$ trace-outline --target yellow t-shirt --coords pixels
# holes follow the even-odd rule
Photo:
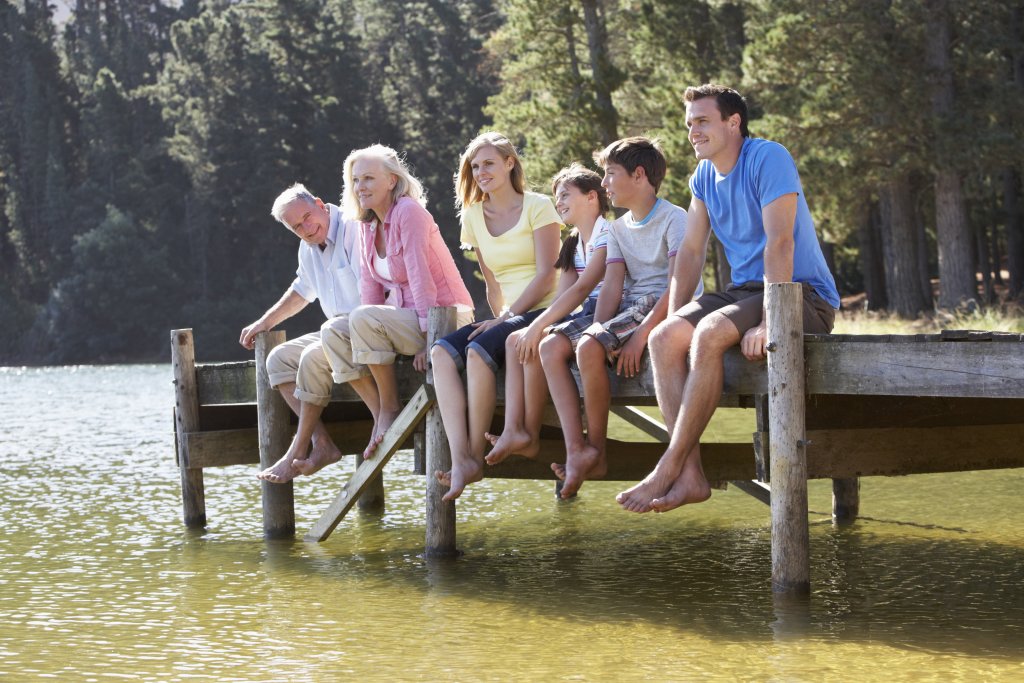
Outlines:
[[[544,195],[527,191],[524,195],[522,211],[518,222],[508,231],[497,237],[490,234],[485,224],[482,201],[463,209],[460,242],[476,249],[497,280],[500,287],[505,309],[515,302],[537,273],[533,234],[534,230],[553,223],[561,226],[561,221],[550,198]],[[548,307],[555,296],[555,288],[553,287],[531,310]],[[515,311],[520,314],[525,311]]]

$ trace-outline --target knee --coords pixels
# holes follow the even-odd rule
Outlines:
[[[692,354],[693,358],[724,355],[725,350],[739,341],[735,327],[729,319],[722,315],[713,314],[706,317],[698,324],[693,333],[692,344],[693,350]]]
[[[268,373],[272,375],[292,371],[293,373],[296,368],[290,367],[286,359],[286,355],[284,351],[284,345],[279,345],[272,350],[268,355],[266,361],[266,366]]]
[[[430,350],[430,355],[431,363],[434,369],[446,369],[450,367],[454,367],[454,361],[448,351],[441,346],[434,344]]]
[[[588,335],[584,335],[578,344],[576,353],[577,363],[582,371],[586,369],[593,369],[599,367],[603,369],[607,355],[605,348],[598,340]]]
[[[549,335],[542,340],[539,346],[539,353],[542,363],[546,365],[552,363],[565,362],[571,353],[571,346],[565,336],[559,333]]]
[[[691,343],[693,328],[689,323],[681,318],[669,317],[654,328],[648,339],[648,344],[652,357],[664,357],[668,355],[677,355],[685,356]]]
[[[516,346],[522,335],[522,331],[518,331],[506,337],[505,343],[506,355],[514,355],[516,351]]]

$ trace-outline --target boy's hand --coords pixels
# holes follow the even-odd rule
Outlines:
[[[646,347],[646,336],[641,334],[634,333],[619,351],[616,369],[616,373],[619,375],[625,374],[626,378],[631,378],[640,373],[640,369],[642,356]]]

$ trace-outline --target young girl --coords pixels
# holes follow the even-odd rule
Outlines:
[[[556,199],[555,206],[564,223],[575,226],[563,245],[556,266],[561,271],[557,299],[524,330],[513,333],[506,341],[505,424],[500,437],[486,434],[493,447],[485,460],[490,464],[497,464],[513,453],[533,459],[539,451],[539,436],[544,409],[548,396],[547,384],[537,347],[553,325],[562,321],[582,303],[583,311],[576,315],[592,315],[605,271],[605,258],[609,223],[604,216],[610,211],[611,206],[599,175],[576,162],[558,173],[552,180],[552,191]],[[566,364],[572,359],[572,349],[567,347],[564,360]]]
[[[436,342],[430,352],[438,404],[451,449],[452,470],[434,473],[439,481],[450,488],[443,500],[457,499],[466,485],[482,479],[485,432],[492,420],[495,405],[496,373],[505,361],[505,340],[511,333],[530,324],[553,299],[561,222],[549,198],[525,190],[525,174],[513,144],[502,134],[490,132],[476,137],[462,154],[456,181],[457,205],[461,207],[462,243],[474,249],[486,284],[487,299],[495,318],[466,326]],[[467,371],[465,389],[460,374],[462,367]]]

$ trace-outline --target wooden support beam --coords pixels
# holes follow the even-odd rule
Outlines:
[[[372,456],[363,462],[335,499],[306,535],[304,540],[320,542],[325,540],[391,458],[413,433],[416,427],[434,402],[425,384],[408,403],[385,434],[383,440],[378,446]]]
[[[769,409],[769,439],[771,455],[771,503],[772,587],[775,592],[807,593],[810,589],[809,576],[810,569],[807,488],[807,466],[805,446],[805,387],[802,306],[802,291],[800,283],[767,283],[765,297],[767,314]]]
[[[203,528],[206,524],[204,485],[202,470],[191,467],[185,435],[199,429],[199,403],[197,391],[193,334],[191,329],[171,330],[170,341],[175,390],[175,428],[182,496],[183,520],[186,526],[192,528]]]
[[[647,435],[657,439],[662,443],[666,443],[670,440],[670,435],[665,425],[633,406],[611,406],[611,412],[631,425],[635,427]]]
[[[838,478],[832,479],[833,500],[832,509],[833,522],[838,525],[849,524],[856,520],[859,513],[860,491],[860,478],[853,478]]]
[[[427,415],[425,434],[426,460],[426,486],[425,505],[426,509],[425,556],[429,558],[454,557],[459,553],[456,547],[455,502],[442,500],[447,489],[433,476],[436,471],[449,471],[452,465],[450,448],[439,410],[435,405]],[[455,307],[431,307],[428,316],[428,350],[438,340],[456,330],[457,315]],[[433,386],[433,368],[428,368],[426,384]]]
[[[755,480],[729,480],[732,485],[763,503],[767,505],[771,505],[771,490],[769,485]]]
[[[280,392],[270,386],[269,375],[265,364],[271,350],[285,341],[285,333],[281,331],[270,331],[257,334],[255,342],[256,394],[258,413],[258,427],[260,468],[271,467],[287,450],[291,442],[290,410]],[[286,538],[294,536],[295,530],[293,483],[289,481],[283,484],[261,481],[264,536],[268,538]]]

